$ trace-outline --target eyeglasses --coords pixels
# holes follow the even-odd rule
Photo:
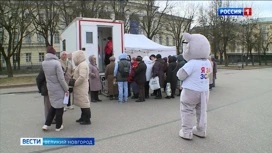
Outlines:
[[[184,39],[182,42],[182,43],[187,44],[188,44],[188,41],[187,43]]]

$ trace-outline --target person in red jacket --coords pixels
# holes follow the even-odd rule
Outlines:
[[[110,62],[109,58],[113,55],[113,50],[112,37],[108,37],[108,42],[106,44],[104,49],[105,53],[105,60],[104,58],[105,65],[108,65]]]
[[[137,62],[135,57],[132,58],[131,72],[129,77],[128,78],[128,82],[129,82],[132,89],[133,94],[132,99],[137,99],[139,94],[138,91],[137,85],[134,79],[135,71],[134,71],[137,66],[138,66],[138,62]]]

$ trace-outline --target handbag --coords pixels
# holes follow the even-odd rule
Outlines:
[[[74,76],[72,76],[69,81],[68,85],[72,87],[74,87],[75,82],[76,80],[72,77]]]
[[[159,78],[158,76],[155,77],[150,79],[149,84],[151,90],[153,90],[160,89],[160,85]]]
[[[171,88],[171,84],[169,83],[167,83],[166,88],[166,92],[167,96],[171,96],[171,91],[172,93]]]

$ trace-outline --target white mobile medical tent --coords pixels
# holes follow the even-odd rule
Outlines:
[[[170,55],[176,55],[176,47],[174,46],[164,46],[152,41],[145,36],[140,34],[124,34],[124,48],[126,53],[131,56],[134,57],[139,55],[143,57],[145,56],[149,56],[152,54],[161,54],[163,58],[164,57],[168,57]]]

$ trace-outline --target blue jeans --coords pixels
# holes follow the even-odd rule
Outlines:
[[[118,82],[118,87],[119,95],[118,99],[119,98],[118,102],[124,102],[122,101],[127,102],[128,100],[128,82],[127,81],[125,82]]]

